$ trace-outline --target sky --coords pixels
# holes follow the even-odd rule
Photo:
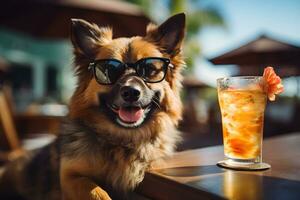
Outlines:
[[[229,50],[233,49],[254,39],[263,33],[280,40],[300,46],[300,0],[235,0],[199,0],[199,6],[213,6],[218,8],[224,17],[226,24],[226,29],[208,27],[203,30],[199,36],[199,41],[201,44],[203,56],[207,58],[211,58],[222,54]],[[203,59],[199,59],[197,64],[196,71],[197,76],[205,82],[211,85],[215,85],[215,79],[219,77],[231,75],[227,67],[216,67]]]

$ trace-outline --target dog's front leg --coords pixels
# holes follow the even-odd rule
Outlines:
[[[70,178],[62,179],[61,184],[62,184],[62,188],[63,200],[76,200],[80,199],[85,200],[111,200],[111,199],[107,193],[107,192],[97,185],[92,181],[85,177],[72,177],[74,178]]]
[[[63,198],[61,199],[66,200],[111,200],[111,199],[105,190],[104,190],[93,181],[89,178],[83,175],[82,174],[82,170],[80,170],[82,166],[78,168],[73,165],[72,166],[68,165],[63,164],[61,165],[60,174],[60,181]]]

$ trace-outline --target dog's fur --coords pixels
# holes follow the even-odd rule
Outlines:
[[[83,20],[72,20],[72,41],[74,48],[76,71],[78,79],[78,85],[71,100],[68,120],[63,127],[56,141],[40,150],[30,152],[27,156],[8,164],[1,173],[0,186],[1,191],[13,192],[29,199],[63,199],[67,200],[84,199],[96,200],[103,199],[107,200],[116,193],[122,196],[127,191],[134,189],[143,179],[145,171],[150,168],[153,161],[172,154],[176,144],[180,137],[176,127],[181,117],[182,107],[179,94],[181,87],[181,71],[184,64],[181,49],[185,25],[185,14],[179,14],[172,17],[158,27],[152,24],[147,27],[147,34],[143,37],[138,36],[130,38],[112,38],[112,30],[108,28],[100,28]],[[135,127],[124,127],[114,121],[107,115],[106,110],[101,109],[104,103],[101,97],[106,95],[107,101],[113,101],[116,95],[109,95],[117,85],[122,85],[123,81],[113,85],[101,85],[97,83],[92,74],[88,69],[89,62],[96,59],[113,58],[126,62],[133,62],[146,57],[161,57],[170,58],[173,68],[168,70],[166,78],[162,82],[156,83],[139,83],[146,89],[159,94],[151,112],[142,124]],[[122,77],[125,81],[131,78],[140,79],[134,76]]]

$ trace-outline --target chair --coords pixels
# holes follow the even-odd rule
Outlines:
[[[21,147],[21,143],[17,134],[16,128],[14,122],[12,112],[12,108],[9,104],[8,97],[9,96],[4,94],[9,91],[8,90],[4,85],[0,88],[0,124],[3,130],[4,136],[5,139],[8,144],[9,151],[7,152],[0,152],[0,160],[4,161],[7,160],[11,160],[23,154],[24,152],[23,148]]]
[[[12,99],[11,91],[9,87],[4,85],[0,86],[0,126],[3,130],[3,135],[7,143],[8,151],[0,152],[0,161],[4,162],[7,161],[12,160],[18,157],[23,155],[27,150],[31,150],[42,147],[42,146],[46,145],[55,139],[55,136],[52,134],[40,134],[36,133],[31,135],[28,133],[27,137],[21,140],[18,136],[15,122],[13,112],[14,114],[14,105]]]

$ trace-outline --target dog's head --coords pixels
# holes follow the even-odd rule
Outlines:
[[[157,26],[150,24],[147,28],[147,34],[143,37],[138,36],[130,38],[112,38],[112,29],[106,28],[99,28],[96,24],[91,24],[83,20],[72,20],[72,33],[71,37],[74,48],[76,69],[76,73],[78,77],[78,85],[71,101],[70,108],[70,117],[73,119],[79,119],[92,128],[106,132],[120,135],[127,134],[133,135],[143,132],[149,132],[148,136],[158,131],[163,127],[167,129],[169,125],[176,125],[181,116],[181,105],[179,93],[181,86],[180,82],[182,78],[180,72],[184,63],[181,52],[181,48],[185,30],[185,14],[179,14],[170,18],[161,25]]]

